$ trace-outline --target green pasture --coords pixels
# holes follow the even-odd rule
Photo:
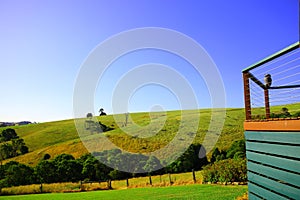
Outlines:
[[[137,200],[148,200],[152,199],[154,200],[173,199],[184,200],[182,199],[190,200],[197,199],[206,200],[213,200],[217,199],[224,200],[229,199],[231,200],[243,195],[243,194],[247,192],[247,186],[230,186],[208,185],[199,185],[197,184],[193,185],[178,186],[162,187],[152,187],[140,188],[117,190],[108,190],[88,192],[66,193],[57,193],[39,194],[27,195],[5,196],[0,197],[0,199],[11,200],[15,200],[20,199],[25,200],[29,199],[36,200],[63,200],[68,199],[77,200],[92,199],[115,200],[117,199],[122,200],[126,200],[130,199]]]
[[[77,158],[89,152],[80,140],[86,138],[86,141],[97,144],[95,138],[99,138],[105,136],[117,146],[127,151],[134,153],[144,153],[156,151],[167,145],[175,136],[180,129],[184,134],[181,141],[189,139],[190,135],[196,136],[191,141],[196,144],[202,144],[206,134],[213,133],[208,131],[210,122],[212,121],[212,109],[199,109],[201,110],[174,111],[151,113],[130,113],[127,127],[123,127],[125,120],[125,115],[123,114],[102,116],[97,118],[101,123],[114,129],[104,133],[92,133],[88,132],[83,136],[79,136],[73,119],[20,126],[13,126],[19,136],[24,139],[26,144],[29,148],[29,153],[10,159],[4,161],[4,163],[12,160],[33,166],[35,166],[43,157],[47,153],[53,158],[57,155],[64,153],[70,154]],[[215,146],[222,150],[228,149],[233,141],[244,139],[243,123],[245,119],[244,108],[227,108],[225,111],[225,121],[221,133]],[[280,112],[282,107],[287,107],[291,114],[300,111],[300,103],[296,104],[277,106],[271,107],[271,112]],[[257,108],[256,110],[263,114],[263,108]],[[0,132],[5,129],[9,127],[0,127]],[[211,155],[208,151],[208,157]]]

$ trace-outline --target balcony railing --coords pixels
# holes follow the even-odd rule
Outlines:
[[[289,118],[296,118],[300,117],[300,43],[297,42],[284,49],[250,66],[242,71],[243,75],[246,120],[261,119],[269,119],[282,117]]]

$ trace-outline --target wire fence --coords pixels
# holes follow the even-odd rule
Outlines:
[[[294,44],[251,66],[243,71],[244,83],[246,120],[261,119],[268,119],[281,118],[298,119],[300,116],[300,50],[299,42]]]

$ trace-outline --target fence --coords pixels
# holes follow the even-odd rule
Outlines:
[[[202,183],[202,171],[194,171],[178,174],[168,174],[151,176],[151,179],[149,176],[143,177],[139,177],[122,180],[102,181],[98,182],[90,181],[69,182],[63,183],[38,184],[19,186],[10,187],[6,188],[2,188],[0,196],[8,195],[33,194],[45,193],[66,192],[73,192],[88,191],[113,189],[137,188],[140,187],[152,187],[150,186],[161,187],[175,185],[198,184]]]
[[[283,117],[292,117],[296,118],[300,116],[300,53],[299,42],[298,42],[290,46],[243,70],[244,91],[246,120],[261,119],[267,119]],[[290,113],[286,105],[291,106],[293,113]]]

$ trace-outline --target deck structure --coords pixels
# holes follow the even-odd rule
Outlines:
[[[295,114],[286,113],[281,115],[285,118],[276,117],[272,110],[272,106],[283,107],[293,107],[292,112],[297,113],[300,108],[300,102],[297,98],[297,94],[300,94],[300,66],[297,62],[297,59],[300,60],[299,42],[298,42],[243,70],[245,109],[246,119],[244,125],[246,144],[247,167],[248,183],[248,189],[249,199],[300,199],[300,117]],[[286,76],[281,73],[281,77],[276,77],[275,81],[280,79],[284,80],[285,77],[294,79],[286,84],[278,85],[267,87],[261,77],[255,75],[252,70],[262,67],[267,64],[271,69],[263,68],[272,74],[280,74],[280,70],[287,72],[289,68],[290,75]],[[269,95],[272,90],[281,90],[286,93],[290,102],[280,101],[274,105],[270,105],[270,102],[276,102],[276,95],[271,99]],[[252,92],[253,88],[260,88],[262,91],[261,103],[260,107],[254,108],[253,107],[251,94],[258,94],[258,92]],[[285,66],[280,69],[280,65],[284,65],[288,61],[277,62],[276,59],[288,58],[290,54],[292,56],[291,60],[296,60],[293,64],[289,61],[292,65]],[[253,108],[258,110],[263,114],[253,116]],[[289,97],[288,95],[296,96],[296,100]],[[256,87],[250,87],[251,81]],[[298,53],[298,56],[292,57]],[[263,74],[258,72],[256,74]]]

